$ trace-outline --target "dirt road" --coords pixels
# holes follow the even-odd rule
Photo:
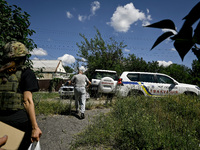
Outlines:
[[[43,150],[69,150],[70,148],[70,143],[75,139],[72,137],[85,129],[94,117],[95,116],[100,114],[109,112],[109,109],[95,109],[93,110],[86,110],[85,115],[85,119],[81,120],[78,115],[77,115],[72,111],[71,115],[57,115],[45,116],[43,115],[37,116],[37,120],[40,127],[43,133],[43,134],[40,140],[41,148]]]

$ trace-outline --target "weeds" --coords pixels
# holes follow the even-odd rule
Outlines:
[[[93,125],[90,125],[86,131],[78,135],[75,144],[71,147],[75,149],[81,146],[96,147],[100,147],[104,146],[111,149],[145,149],[149,150],[156,149],[199,149],[200,139],[200,122],[199,118],[200,114],[200,102],[198,97],[190,97],[183,95],[173,96],[161,98],[156,98],[142,97],[132,98],[118,99],[113,107],[113,111],[107,115],[102,115],[95,120]]]

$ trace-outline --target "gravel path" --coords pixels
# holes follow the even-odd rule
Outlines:
[[[86,110],[85,115],[85,119],[81,120],[78,115],[77,115],[72,111],[71,115],[57,115],[47,116],[41,115],[37,116],[37,121],[41,130],[42,130],[43,134],[40,140],[41,149],[44,150],[69,150],[70,148],[70,143],[75,139],[72,137],[85,129],[91,121],[93,117],[102,113],[106,113],[109,112],[109,109],[95,109],[93,110]]]

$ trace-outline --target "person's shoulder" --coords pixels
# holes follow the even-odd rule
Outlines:
[[[22,75],[25,76],[34,75],[34,73],[32,69],[28,68],[22,70]]]
[[[26,68],[21,71],[24,73],[33,73],[33,70],[29,68]]]

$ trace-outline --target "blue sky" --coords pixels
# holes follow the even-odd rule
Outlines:
[[[76,61],[78,49],[76,43],[80,44],[83,40],[78,33],[84,34],[89,39],[94,38],[96,31],[94,27],[98,29],[106,41],[111,37],[119,42],[123,41],[127,46],[123,51],[125,57],[129,54],[134,54],[140,58],[142,57],[146,62],[157,61],[163,62],[165,65],[173,63],[186,65],[186,66],[191,67],[192,60],[197,59],[191,51],[186,55],[183,62],[174,48],[172,40],[166,40],[160,44],[151,51],[150,50],[155,41],[164,31],[159,29],[142,27],[145,25],[150,24],[165,19],[171,19],[175,24],[178,31],[179,31],[184,21],[182,20],[189,12],[200,0],[56,0],[6,0],[11,5],[15,4],[20,7],[30,15],[30,20],[31,24],[30,28],[37,32],[31,37],[39,47],[33,51],[31,59],[50,59],[52,60],[61,59],[65,65],[71,65]]]

